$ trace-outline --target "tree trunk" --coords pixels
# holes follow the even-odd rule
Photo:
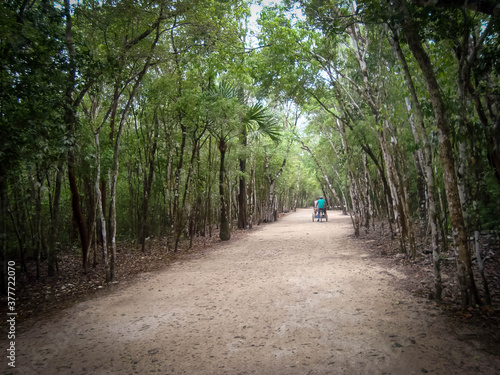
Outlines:
[[[19,254],[21,265],[21,269],[23,273],[28,273],[25,259],[26,249],[26,236],[25,223],[30,220],[24,214],[29,211],[27,207],[24,209],[23,201],[26,201],[20,197],[25,196],[25,195],[23,190],[14,189],[13,193],[14,195],[16,205],[15,210],[17,212],[22,212],[21,217],[15,218],[14,217],[11,211],[8,207],[8,196],[6,196],[6,208],[12,219],[15,231],[18,238],[19,248]]]
[[[220,209],[220,238],[222,241],[226,241],[230,240],[231,236],[227,214],[227,210],[225,198],[224,180],[225,172],[225,157],[227,149],[227,145],[222,137],[219,141],[220,160],[219,181]]]
[[[84,274],[87,274],[89,265],[90,255],[96,224],[96,203],[95,190],[93,187],[93,183],[91,183],[89,176],[85,176],[84,180],[85,194],[86,199],[87,203],[87,214],[88,242],[87,249],[85,253],[84,266]]]
[[[385,141],[377,128],[384,128],[381,106],[381,92],[380,88],[384,86],[379,82],[372,82],[372,78],[369,76],[368,65],[366,62],[366,56],[368,49],[368,39],[366,29],[361,29],[358,24],[354,23],[346,30],[350,36],[353,43],[354,53],[358,62],[364,87],[357,88],[359,94],[364,98],[372,113],[374,125],[372,128],[377,135],[383,154],[383,159],[386,163],[387,180],[386,180],[383,169],[376,163],[386,191],[386,198],[389,220],[392,236],[394,239],[393,224],[393,219],[398,228],[404,232],[406,225],[402,219],[402,207],[399,203],[394,183],[398,183],[391,179],[391,174],[387,164],[388,158]],[[402,248],[404,248],[404,236],[401,237]],[[376,158],[369,154],[375,162]],[[378,48],[382,50],[382,43]],[[362,31],[366,34],[365,35],[361,35]]]
[[[382,120],[384,125],[382,132],[379,132],[379,140],[386,165],[387,175],[393,189],[393,194],[394,206],[397,211],[396,213],[399,220],[399,224],[401,231],[401,248],[402,252],[407,253],[413,258],[415,257],[415,243],[412,219],[409,210],[408,199],[408,195],[405,181],[401,174],[402,169],[397,160],[402,158],[397,142],[397,137],[396,132],[389,119]]]
[[[480,245],[480,241],[479,239],[480,235],[478,230],[474,230],[474,235],[475,255],[478,268],[483,284],[485,298],[486,304],[491,306],[492,303],[491,294],[489,289],[488,280],[485,273],[483,258],[481,252]],[[477,201],[474,201],[473,203],[475,211],[477,211]]]
[[[437,301],[441,301],[442,287],[440,265],[440,253],[438,243],[438,231],[439,223],[436,205],[435,179],[432,167],[432,151],[427,136],[420,105],[411,74],[404,55],[400,45],[397,31],[392,27],[392,38],[389,33],[389,39],[395,55],[401,63],[407,86],[410,92],[411,104],[409,99],[406,99],[407,110],[410,115],[409,121],[413,132],[416,144],[420,144],[419,139],[421,140],[423,147],[423,152],[418,153],[422,170],[425,172],[425,180],[427,188],[427,209],[431,231],[431,239],[430,243],[433,261],[434,283],[434,296]]]
[[[99,130],[94,134],[94,139],[96,147],[96,162],[97,168],[96,172],[95,189],[97,200],[97,211],[99,216],[103,251],[103,259],[105,267],[105,276],[106,282],[111,281],[110,267],[108,253],[108,245],[106,229],[105,206],[105,191],[100,189],[99,184],[101,180],[100,174],[101,176],[100,144],[99,139],[100,135]],[[101,185],[105,188],[106,184],[104,183]]]
[[[246,185],[246,180],[244,174],[246,171],[246,160],[241,158],[239,162],[240,164],[240,172],[241,174],[239,180],[238,206],[238,229],[246,229],[247,225],[247,208]]]
[[[460,286],[463,307],[480,303],[472,272],[472,266],[470,250],[468,244],[463,214],[460,201],[455,170],[455,165],[449,133],[448,119],[439,85],[435,76],[431,62],[420,41],[417,27],[413,22],[407,8],[404,0],[395,0],[394,3],[401,14],[400,22],[410,48],[420,67],[428,90],[433,108],[438,130],[438,136],[440,155],[451,223],[454,246],[458,254],[457,261],[457,274]]]
[[[300,180],[301,164],[299,159],[299,163],[297,175],[296,189],[294,197],[293,206],[292,208],[294,212],[296,212],[297,206],[298,197],[300,192]]]
[[[232,210],[233,206],[233,190],[231,182],[231,171],[227,171],[229,172],[226,172],[224,177],[227,181],[227,185],[228,189],[227,193],[226,212],[228,219],[229,230],[232,231],[233,214]]]
[[[239,183],[238,206],[238,229],[246,229],[247,225],[247,209],[246,180],[245,176],[246,170],[246,156],[242,156],[239,161],[240,172]],[[243,126],[244,131],[242,137],[242,146],[246,149],[247,142],[246,126]]]
[[[41,199],[42,181],[39,174],[39,167],[37,164],[36,169],[36,184],[34,176],[30,176],[30,180],[32,189],[32,197],[34,201],[35,205],[34,220],[34,235],[36,254],[35,252],[36,266],[36,275],[37,281],[40,277],[40,262],[42,247],[42,204]]]
[[[347,158],[346,162],[347,170],[347,176],[349,183],[350,194],[351,200],[351,209],[349,209],[349,212],[353,226],[356,238],[360,233],[360,222],[359,213],[358,198],[356,194],[355,181],[354,177],[351,171],[351,166],[350,153],[349,146],[346,139],[345,126],[343,122],[337,119],[337,125],[340,134],[343,147]]]
[[[207,226],[209,229],[209,238],[212,235],[211,230],[211,219],[212,207],[211,203],[212,181],[213,164],[212,151],[212,137],[209,137],[208,156],[208,162],[207,177],[206,177],[208,189],[207,188],[205,198],[204,232],[206,229]]]
[[[181,173],[183,166],[183,162],[186,140],[186,131],[185,127],[181,124],[181,132],[182,130],[181,143],[179,153],[179,159],[175,170],[174,193],[173,213],[174,223],[174,252],[177,252],[181,234],[182,234],[183,222],[183,213],[180,206],[180,185]]]
[[[367,209],[365,215],[365,220],[364,225],[367,232],[369,231],[370,224],[370,220],[372,220],[373,216],[372,199],[371,201],[370,186],[371,188],[368,166],[367,154],[363,154],[364,177],[364,181],[365,185],[364,194],[367,204],[366,203]]]
[[[154,174],[155,159],[157,147],[158,133],[159,129],[158,128],[159,123],[155,110],[154,118],[153,120],[155,124],[154,128],[153,137],[153,143],[149,154],[147,160],[149,168],[148,173],[144,176],[143,181],[142,213],[140,228],[140,236],[139,240],[141,245],[142,252],[145,252],[146,237],[147,238],[149,234],[148,225],[149,203]]]
[[[184,213],[183,216],[183,230],[187,223],[189,236],[192,240],[192,223],[193,209],[187,209],[186,201],[189,190],[192,185],[192,178],[194,167],[195,161],[199,147],[199,142],[200,138],[194,133],[193,132],[192,149],[191,157],[185,182],[183,196],[180,208],[180,211]],[[190,249],[191,245],[192,241],[190,241]]]
[[[86,222],[81,209],[80,200],[80,195],[78,189],[74,167],[74,153],[72,149],[68,153],[68,177],[71,194],[71,200],[72,204],[73,216],[78,228],[80,237],[82,253],[82,266],[85,270],[87,257],[86,255],[88,248],[88,232]]]
[[[425,160],[422,148],[418,147],[414,152],[415,167],[417,175],[417,189],[419,201],[420,223],[421,228],[424,229],[427,227],[428,208],[428,194],[424,184],[426,180],[424,175],[425,167]],[[415,144],[418,146],[421,142],[415,123],[411,107],[410,99],[405,98],[406,107],[409,115],[410,115],[409,121]],[[414,83],[407,80],[407,86]]]
[[[348,211],[346,195],[344,191],[345,189],[339,183],[338,185],[342,195],[342,202],[338,202],[342,204],[342,211],[343,215],[347,215],[348,214],[347,209]],[[337,156],[338,157],[339,157],[339,153],[337,148],[334,144],[330,136],[328,135],[328,139],[333,151],[334,151]],[[341,181],[340,175],[336,168],[335,169],[334,164],[332,164],[331,167],[338,179],[338,181]],[[370,212],[369,214],[370,219],[372,217],[370,196],[368,195],[367,195],[368,199],[368,203]],[[369,185],[367,182],[367,192],[368,194],[369,189]],[[365,167],[367,166],[366,161],[366,160],[365,161]],[[365,155],[365,159],[366,159],[366,153]]]
[[[67,131],[69,135],[75,135],[76,120],[75,118],[73,96],[75,88],[76,74],[76,69],[74,65],[74,58],[76,53],[74,47],[72,37],[72,19],[69,0],[64,0],[64,6],[66,22],[65,39],[70,61],[73,65],[68,72],[68,80],[65,95],[64,117]],[[74,145],[71,145],[68,154],[68,176],[71,193],[73,216],[78,228],[80,237],[82,252],[82,264],[85,269],[86,252],[88,248],[88,233],[85,220],[80,205],[80,195],[78,190],[74,166],[75,160],[74,149]]]
[[[120,120],[116,134],[113,152],[113,158],[111,182],[110,195],[110,212],[109,216],[110,224],[110,261],[109,265],[110,275],[110,281],[113,282],[115,278],[116,241],[116,190],[119,167],[119,152],[121,137],[124,125],[128,115],[129,110],[135,97],[135,94],[147,70],[148,70],[151,57],[150,55],[147,59],[142,69],[137,76],[136,80],[130,93],[126,104],[121,115]],[[159,38],[159,32],[151,48],[151,54]]]
[[[48,267],[48,276],[54,276],[57,272],[57,252],[56,245],[58,229],[59,210],[60,202],[62,181],[63,171],[63,162],[62,157],[58,164],[56,174],[55,190],[51,214],[50,227],[49,242]]]
[[[249,225],[249,229],[252,229],[253,227],[254,216],[256,200],[256,196],[255,175],[255,169],[253,165],[253,163],[251,167],[250,184],[249,190],[250,200]]]
[[[422,142],[424,150],[423,156],[424,160],[423,170],[425,171],[425,179],[427,186],[427,201],[430,229],[431,227],[431,239],[430,244],[433,262],[434,284],[434,296],[437,301],[441,301],[442,295],[442,287],[440,265],[440,252],[438,244],[438,217],[436,207],[436,202],[434,180],[434,175],[432,167],[432,152],[426,135],[419,103],[418,100],[414,100],[413,103],[415,110],[412,111],[412,108],[409,101],[406,102],[408,111],[411,114],[413,112],[417,113],[417,122],[421,135]],[[416,97],[416,93],[414,89],[413,82],[409,81],[407,86],[411,86],[412,96]],[[415,127],[413,118],[410,114],[410,123],[413,129]],[[418,134],[416,139],[419,139]]]

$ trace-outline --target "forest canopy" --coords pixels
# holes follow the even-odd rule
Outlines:
[[[114,281],[118,241],[134,240],[138,251],[146,252],[148,238],[162,238],[169,253],[191,245],[194,237],[216,236],[229,241],[232,231],[278,220],[280,214],[311,205],[322,194],[330,209],[338,209],[351,218],[355,235],[375,229],[375,223],[386,222],[387,233],[409,259],[418,256],[416,237],[426,237],[426,247],[432,255],[436,300],[441,296],[440,253],[451,247],[455,252],[463,306],[481,303],[472,270],[472,259],[481,260],[481,253],[470,239],[487,230],[497,234],[500,227],[500,129],[499,53],[500,5],[494,1],[345,1],[308,0],[253,4],[246,0],[126,1],[3,1],[1,6],[0,235],[4,291],[6,263],[13,258],[25,273],[27,262],[36,261],[38,274],[56,275],[59,255],[68,251],[81,258],[83,272],[102,261],[108,281]]]

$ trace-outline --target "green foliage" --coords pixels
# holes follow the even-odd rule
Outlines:
[[[0,162],[1,174],[9,173],[19,167],[23,161],[31,161],[41,163],[50,158],[54,159],[70,145],[72,141],[64,136],[65,128],[62,118],[65,83],[65,72],[68,68],[64,53],[64,39],[61,11],[49,2],[40,3],[36,2],[25,8],[19,3],[2,2],[0,10],[2,21],[0,69],[1,83],[0,97],[2,114],[0,130]]]
[[[263,135],[267,136],[276,143],[280,141],[282,130],[274,116],[270,114],[268,109],[261,103],[255,103],[248,108],[242,120],[243,124],[247,124],[251,131],[253,135]]]
[[[481,192],[478,203],[478,211],[481,229],[490,230],[498,230],[500,227],[500,219],[498,213],[500,210],[500,186],[496,178],[492,172],[488,172],[482,181],[480,186]]]
[[[252,71],[252,77],[259,83],[260,95],[265,96],[273,95],[284,100],[291,98],[296,99],[302,95],[302,87],[307,84],[308,80],[313,80],[315,72],[317,72],[316,64],[308,58],[304,58],[303,54],[311,49],[314,44],[314,34],[303,27],[296,27],[303,23],[300,21],[292,22],[292,18],[287,13],[283,6],[265,7],[258,22],[261,26],[261,36],[258,43],[262,48],[259,53],[254,54],[251,62],[255,68]]]
[[[316,0],[297,2],[287,1],[263,9],[259,21],[259,48],[247,49],[245,21],[249,14],[249,2],[237,0],[206,0],[194,2],[153,3],[84,0],[73,6],[74,66],[69,66],[65,34],[65,18],[58,2],[36,1],[24,4],[3,2],[0,9],[1,83],[0,174],[9,176],[9,200],[18,221],[32,224],[35,201],[31,179],[40,179],[43,232],[49,231],[56,166],[70,148],[75,152],[77,180],[84,215],[89,218],[97,167],[96,132],[100,132],[101,187],[109,189],[116,133],[111,138],[111,122],[117,127],[134,84],[151,53],[153,41],[158,37],[149,67],[133,98],[125,120],[119,154],[119,172],[116,204],[119,239],[136,238],[141,224],[144,203],[149,202],[147,221],[151,235],[171,235],[176,215],[174,203],[177,198],[183,206],[181,238],[203,233],[219,224],[220,140],[227,147],[223,179],[230,222],[237,220],[239,183],[244,178],[248,203],[250,194],[257,196],[253,213],[255,223],[263,217],[269,197],[269,184],[286,160],[285,166],[274,187],[279,207],[289,210],[295,197],[301,205],[310,206],[316,196],[328,190],[316,162],[322,166],[337,196],[350,200],[352,177],[362,199],[372,198],[376,216],[387,215],[381,175],[387,176],[381,144],[382,138],[397,156],[398,170],[409,191],[412,214],[416,216],[419,203],[415,154],[423,144],[414,140],[405,99],[410,96],[400,63],[387,40],[386,20],[397,24],[391,5],[371,0],[357,2]],[[467,189],[471,198],[478,185],[484,192],[478,200],[481,227],[495,230],[500,224],[496,218],[500,194],[490,162],[495,146],[492,114],[499,95],[498,21],[493,21],[471,72],[471,86],[467,94],[465,130],[459,129],[462,113],[457,94],[458,59],[464,34],[473,45],[490,20],[486,17],[466,11],[411,7],[412,16],[417,23],[444,96],[455,144],[467,142]],[[438,189],[443,189],[434,113],[420,69],[400,34],[401,46],[413,79],[426,127],[424,135],[432,146]],[[77,128],[67,129],[64,102],[71,67],[77,68],[73,99],[82,99],[76,110]],[[61,202],[61,244],[71,242],[71,196],[64,180]],[[361,69],[350,33],[356,28],[366,67]],[[484,103],[489,125],[485,126],[475,111],[473,93]],[[9,226],[9,245],[17,246],[13,226]],[[369,105],[366,78],[377,109]],[[302,114],[295,126],[291,108]],[[306,143],[317,160],[302,148],[299,139]],[[147,187],[151,164],[153,172],[149,196]],[[390,120],[395,130],[384,129],[384,120]],[[160,21],[159,34],[151,27]],[[21,187],[19,197],[14,189],[17,182]],[[372,185],[367,187],[365,169]],[[118,94],[116,113],[112,107]],[[30,233],[27,223],[22,233]],[[37,240],[29,239],[32,249]],[[181,169],[176,182],[176,167]]]

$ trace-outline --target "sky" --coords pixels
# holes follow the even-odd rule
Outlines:
[[[257,19],[258,19],[263,8],[263,7],[275,5],[281,3],[281,1],[269,0],[253,0],[253,1],[250,7],[251,14],[248,26],[251,31],[256,35],[257,35],[259,31],[259,27],[257,23]],[[304,18],[302,11],[296,7],[292,12],[292,13],[300,19]],[[257,46],[257,42],[256,38],[248,35],[250,46],[255,47]]]

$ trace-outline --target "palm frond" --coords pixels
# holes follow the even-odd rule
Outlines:
[[[228,81],[221,81],[219,85],[218,90],[217,90],[219,95],[227,99],[230,99],[237,98],[238,95],[236,87],[232,84],[227,82]]]
[[[272,139],[275,142],[279,142],[281,135],[281,128],[275,118],[269,112],[267,108],[260,103],[256,103],[250,107],[246,113],[243,121],[245,125],[249,127],[253,131],[265,135]]]

